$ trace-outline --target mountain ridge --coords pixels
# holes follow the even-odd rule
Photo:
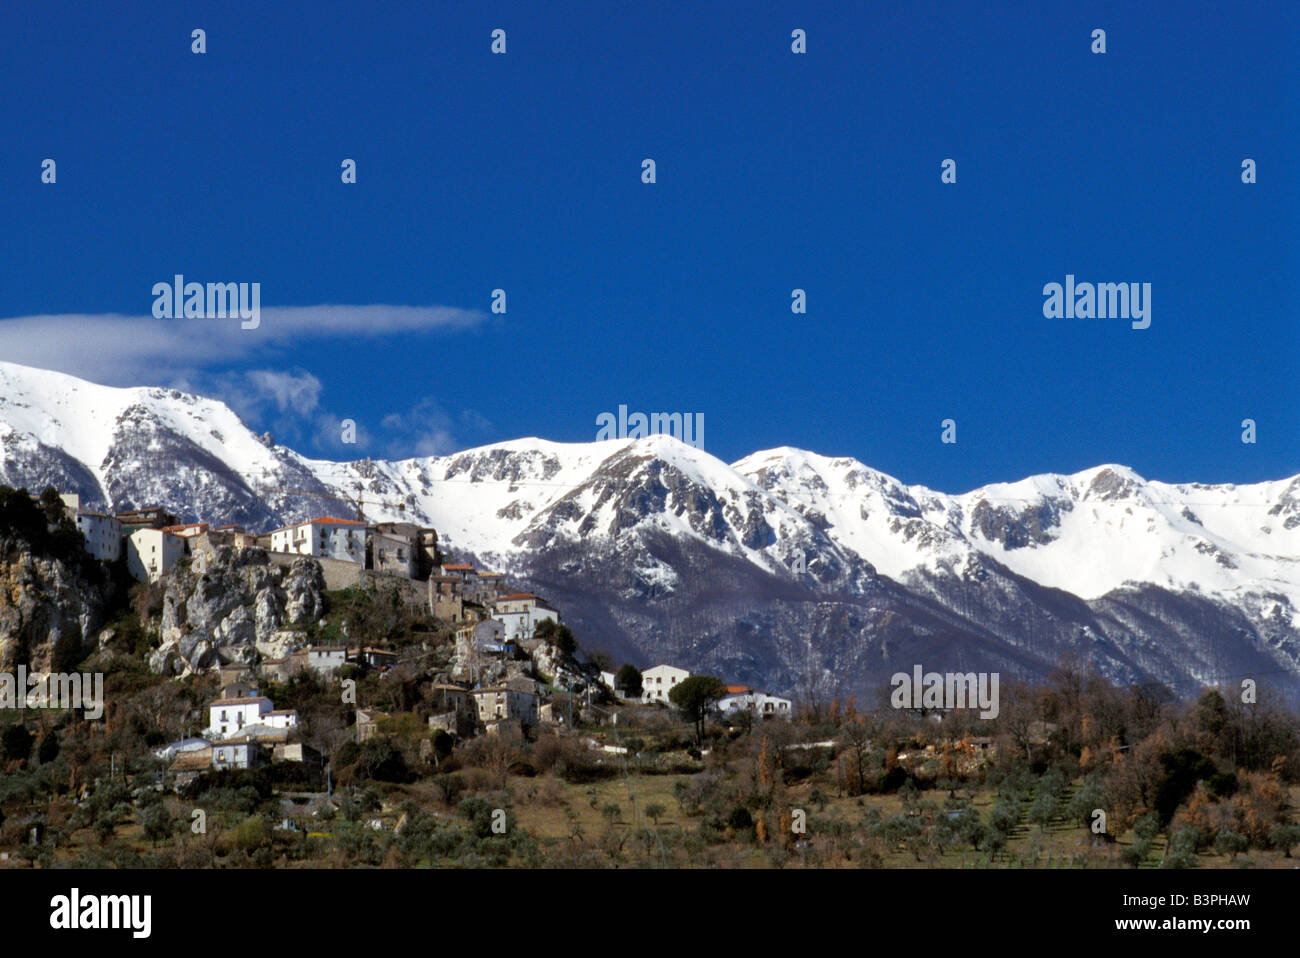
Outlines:
[[[262,529],[340,510],[332,496],[364,496],[368,519],[405,519],[433,525],[448,548],[504,570],[563,601],[577,625],[593,629],[588,643],[640,661],[668,657],[785,691],[828,675],[864,692],[908,650],[1002,668],[1031,678],[1066,650],[1091,658],[1109,676],[1190,684],[1239,670],[1300,668],[1300,476],[1251,484],[1163,483],[1111,462],[1070,474],[1046,473],[951,494],[901,482],[850,457],[830,457],[788,446],[757,451],[730,464],[666,435],[571,444],[520,438],[437,457],[339,462],[308,458],[251,431],[228,406],[216,400],[156,387],[104,387],[62,374],[0,361],[0,482],[80,492],[89,503],[117,510],[160,504],[190,520],[220,520]]]

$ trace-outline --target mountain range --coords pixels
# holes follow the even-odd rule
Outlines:
[[[1251,678],[1300,699],[1300,476],[1248,485],[1157,482],[1110,463],[1068,475],[1045,474],[953,495],[903,483],[858,461],[785,447],[758,452],[730,464],[667,436],[568,444],[524,438],[437,457],[339,462],[310,459],[251,430],[225,403],[169,389],[107,387],[55,372],[0,362],[0,483],[80,493],[86,506],[116,510],[162,505],[189,521],[236,523],[259,532],[308,517],[349,512],[348,499],[360,496],[368,520],[401,519],[434,526],[445,551],[499,571],[558,605],[584,648],[644,666],[663,661],[797,696],[848,694],[874,700],[898,670],[998,672],[1008,678],[1040,678],[1068,653],[1119,682],[1159,682],[1182,697],[1207,684]]]

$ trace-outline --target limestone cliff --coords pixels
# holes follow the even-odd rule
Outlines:
[[[69,670],[93,649],[95,634],[105,618],[106,586],[88,574],[84,566],[34,552],[28,544],[20,540],[0,538],[0,670],[12,671],[19,662],[34,671]]]
[[[222,546],[210,552],[199,551],[188,564],[179,565],[166,580],[158,629],[162,644],[150,655],[150,666],[159,673],[180,675],[202,670],[220,662],[252,662],[259,658],[278,658],[308,643],[305,631],[289,627],[313,624],[323,615],[325,582],[319,563],[305,556],[287,567],[272,564],[265,550]]]

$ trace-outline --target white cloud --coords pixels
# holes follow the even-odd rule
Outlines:
[[[480,438],[492,429],[492,423],[473,410],[463,410],[458,417],[453,417],[432,398],[426,397],[406,412],[389,414],[381,420],[380,427],[388,441],[383,454],[391,458],[402,458],[414,456],[443,456],[465,447],[465,435]]]
[[[331,415],[319,406],[324,385],[316,376],[300,368],[289,370],[259,369],[244,371],[230,371],[210,375],[202,373],[164,384],[176,389],[222,400],[228,405],[252,428],[258,431],[270,431],[277,440],[296,447],[311,436],[314,420]]]
[[[359,457],[367,453],[371,446],[372,438],[364,421],[353,420],[355,426],[354,443],[343,442],[343,423],[345,418],[330,412],[322,412],[315,416],[312,423],[312,438],[317,449],[349,459]]]
[[[434,306],[367,305],[359,306],[324,305],[305,307],[269,307],[261,309],[258,329],[242,329],[238,319],[155,319],[152,315],[132,316],[117,314],[64,314],[25,316],[0,320],[0,357],[16,363],[65,372],[107,385],[154,385],[196,379],[201,370],[254,358],[264,361],[270,355],[314,339],[376,337],[397,333],[413,333],[467,329],[487,321],[488,315],[480,311]]]
[[[318,407],[322,386],[321,381],[315,376],[305,371],[286,372],[266,369],[245,372],[245,378],[249,385],[254,401],[272,401],[280,412],[292,412],[300,416],[308,416]]]
[[[306,441],[334,454],[405,457],[446,454],[460,448],[455,433],[484,434],[492,425],[475,412],[464,410],[456,419],[427,397],[408,411],[384,416],[377,430],[358,419],[355,445],[341,441],[341,415],[320,405],[325,387],[315,374],[292,364],[293,350],[313,340],[375,338],[391,334],[411,335],[472,328],[490,319],[485,313],[444,307],[322,305],[313,307],[264,307],[258,329],[243,330],[238,319],[161,319],[110,314],[61,314],[0,319],[0,359],[63,372],[101,384],[123,386],[163,386],[223,400],[253,429],[270,431],[279,441],[298,447]],[[277,358],[289,359],[291,368],[271,368]],[[258,368],[240,369],[255,362]]]

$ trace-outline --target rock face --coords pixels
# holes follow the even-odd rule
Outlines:
[[[161,645],[150,656],[150,666],[157,672],[179,676],[225,662],[251,663],[261,658],[278,658],[306,644],[305,632],[290,627],[310,625],[323,615],[325,582],[320,564],[305,556],[288,567],[272,565],[265,550],[222,546],[210,552],[197,552],[188,568],[180,567],[166,580],[159,626]]]
[[[11,671],[21,661],[32,671],[50,672],[56,667],[69,668],[91,650],[104,617],[105,601],[102,587],[89,581],[77,570],[55,559],[34,555],[21,544],[0,540],[0,670]]]

